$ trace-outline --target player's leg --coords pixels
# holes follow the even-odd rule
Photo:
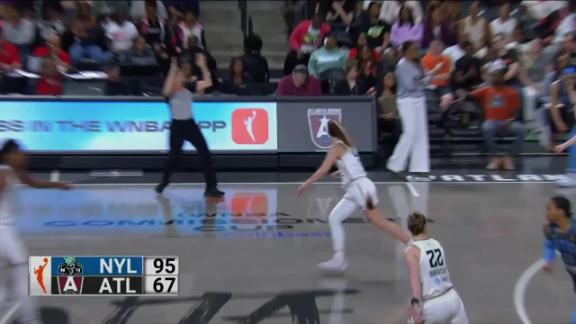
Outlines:
[[[454,290],[452,290],[451,295],[455,295],[452,297],[453,301],[454,309],[454,316],[451,321],[450,324],[467,324],[469,323],[464,305],[458,293]]]
[[[329,216],[329,224],[331,233],[334,255],[332,259],[328,261],[319,264],[318,267],[325,270],[334,271],[344,271],[347,267],[347,262],[344,249],[345,247],[345,234],[342,222],[353,214],[358,209],[358,205],[352,200],[347,193],[333,209]]]
[[[364,213],[369,221],[376,227],[392,236],[403,243],[408,243],[410,236],[397,224],[384,218],[377,206],[379,200],[376,187],[371,180],[363,184],[362,185],[364,193],[363,208]]]
[[[208,196],[215,196],[220,197],[225,194],[217,189],[217,180],[210,151],[204,137],[196,123],[192,122],[186,131],[185,136],[186,140],[190,142],[196,149],[202,161],[202,169],[206,184],[206,190],[205,194]]]
[[[184,136],[185,128],[181,121],[174,121],[173,119],[170,129],[170,135],[169,143],[170,149],[168,157],[161,181],[156,188],[156,192],[162,193],[164,189],[170,182],[171,175],[176,167],[182,153],[182,146],[184,142]]]
[[[422,308],[422,315],[424,320],[426,324],[452,324],[456,323],[461,324],[467,324],[468,321],[464,322],[452,321],[455,317],[455,302],[457,297],[457,293],[455,299],[453,292],[456,292],[452,290],[440,296],[424,301]]]
[[[8,281],[11,288],[8,292],[8,298],[13,301],[21,304],[16,316],[17,322],[34,324],[40,322],[40,317],[35,301],[29,296],[28,289],[28,268],[27,251],[21,241],[18,234],[13,226],[0,225],[0,237],[2,237],[2,244],[0,244],[0,258],[7,261],[7,280],[3,280],[4,282]]]

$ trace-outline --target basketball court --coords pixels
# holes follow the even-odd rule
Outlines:
[[[115,323],[157,324],[168,323],[306,323],[348,324],[405,323],[408,315],[409,289],[401,245],[366,223],[359,212],[345,224],[350,267],[344,275],[331,275],[317,271],[316,264],[330,258],[332,253],[327,216],[342,195],[341,187],[331,180],[315,185],[299,200],[295,193],[299,183],[308,173],[223,174],[221,188],[228,193],[223,201],[204,200],[198,174],[174,176],[181,182],[168,188],[162,197],[152,191],[156,175],[143,174],[138,176],[53,173],[38,176],[79,183],[73,192],[22,189],[19,199],[26,204],[17,224],[31,255],[177,255],[180,259],[180,297],[40,297],[46,323],[62,324]],[[383,214],[405,226],[405,219],[410,211],[422,211],[431,219],[430,234],[444,244],[452,279],[466,306],[470,323],[568,323],[574,304],[572,285],[560,262],[552,275],[536,271],[541,253],[545,202],[557,192],[574,198],[573,190],[558,191],[552,181],[556,175],[502,174],[477,176],[435,173],[430,182],[393,182],[383,173],[374,173],[370,176],[377,181]]]

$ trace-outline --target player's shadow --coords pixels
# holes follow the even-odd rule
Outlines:
[[[70,324],[70,319],[69,314],[64,310],[59,308],[45,307],[40,308],[40,314],[42,323],[47,324],[51,324],[55,323],[62,324]],[[14,322],[11,324],[19,324],[18,322]]]

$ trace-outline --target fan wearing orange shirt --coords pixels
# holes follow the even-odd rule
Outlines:
[[[520,109],[520,98],[518,93],[514,88],[503,85],[503,80],[506,69],[505,63],[499,61],[495,61],[490,68],[490,72],[492,79],[491,85],[480,88],[470,93],[470,96],[478,101],[483,108],[485,120],[482,125],[482,133],[489,153],[491,157],[490,161],[487,167],[488,170],[496,170],[502,167],[506,170],[514,170],[515,167],[513,157],[517,155],[521,152],[525,136],[525,126],[520,122],[516,120]],[[499,154],[496,142],[496,137],[500,134],[516,137],[509,152],[504,154]]]
[[[442,55],[442,53],[444,46],[441,40],[435,39],[430,44],[428,52],[422,57],[421,64],[422,69],[426,72],[431,73],[432,77],[431,82],[431,87],[436,93],[441,100],[441,106],[446,109],[447,102],[452,101],[453,97],[450,90],[449,83],[452,67],[452,63],[449,57]]]

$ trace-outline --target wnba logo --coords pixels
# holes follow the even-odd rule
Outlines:
[[[265,144],[268,140],[268,115],[266,110],[254,108],[255,109],[248,108],[246,109],[236,109],[232,114],[232,138],[235,144]]]
[[[29,292],[30,296],[39,296],[46,295],[51,293],[51,276],[52,270],[51,257],[45,256],[35,256],[29,258]]]

